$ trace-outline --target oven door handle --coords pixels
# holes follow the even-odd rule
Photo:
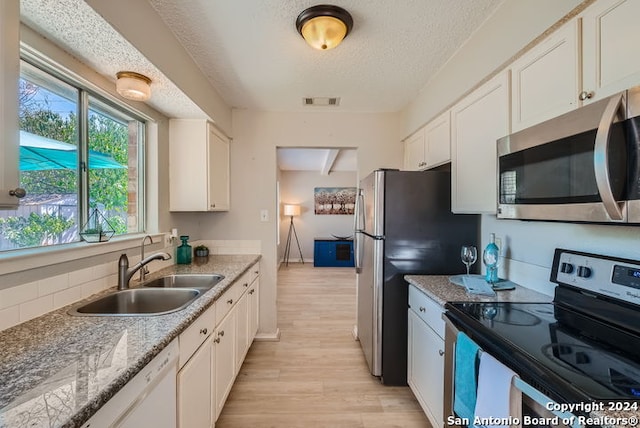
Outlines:
[[[623,106],[623,94],[621,93],[611,98],[606,107],[602,115],[595,138],[594,153],[594,168],[597,187],[605,209],[611,220],[624,220],[623,209],[615,198],[611,186],[609,171],[609,163],[608,152],[611,129],[617,115]]]

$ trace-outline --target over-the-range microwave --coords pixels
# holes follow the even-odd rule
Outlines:
[[[636,87],[577,109],[558,117],[523,130],[498,140],[498,201],[497,218],[604,223],[629,223],[640,224],[640,114],[640,87]]]

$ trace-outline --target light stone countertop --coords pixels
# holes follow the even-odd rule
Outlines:
[[[448,302],[526,302],[530,303],[551,302],[553,297],[535,291],[518,285],[514,290],[497,291],[495,296],[491,296],[472,294],[468,294],[464,287],[454,284],[449,281],[449,276],[439,275],[405,275],[405,280],[414,285],[430,298],[443,307]]]
[[[175,273],[218,273],[226,277],[184,309],[170,314],[154,316],[125,316],[93,317],[68,315],[67,311],[78,302],[0,332],[0,427],[14,428],[23,427],[79,427],[113,396],[165,347],[209,307],[237,279],[260,259],[261,255],[212,255],[205,264],[173,265],[148,276],[148,280]],[[100,293],[107,294],[114,291],[115,287]],[[94,299],[96,295],[82,301]]]
[[[552,297],[518,285],[514,290],[497,292],[495,297],[471,294],[467,294],[464,288],[449,282],[449,276],[435,275],[406,275],[404,278],[430,298],[442,306],[449,302],[518,302],[537,303],[552,302]],[[602,403],[602,407],[588,413],[591,420],[577,420],[581,422],[589,422],[593,425],[609,428],[636,427],[640,419],[640,403],[632,400],[615,403]],[[630,406],[629,410],[614,410],[615,406]]]

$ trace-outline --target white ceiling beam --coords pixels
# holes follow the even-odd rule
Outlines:
[[[340,150],[338,149],[331,149],[327,151],[327,154],[321,170],[321,175],[329,175],[333,166],[338,155]]]

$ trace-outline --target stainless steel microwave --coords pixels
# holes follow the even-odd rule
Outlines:
[[[498,218],[579,222],[612,223],[640,223],[640,87],[635,87],[500,139],[497,144],[498,166]]]

